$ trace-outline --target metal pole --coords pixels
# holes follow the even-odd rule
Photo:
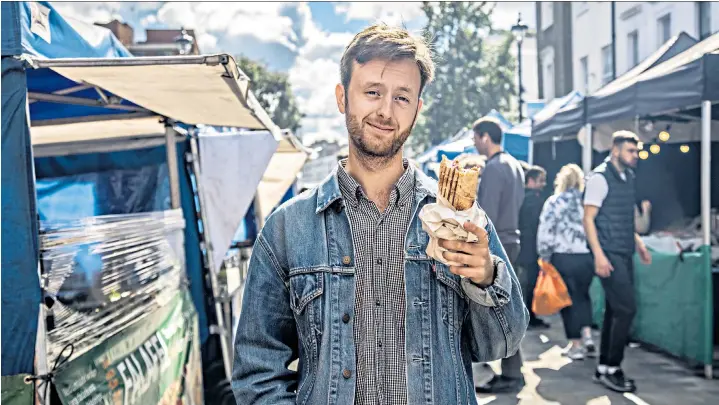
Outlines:
[[[591,172],[592,168],[593,141],[592,130],[592,123],[586,123],[584,129],[585,127],[585,139],[582,151],[582,164],[585,175],[587,175]]]
[[[518,84],[519,86],[518,93],[519,121],[521,123],[523,119],[522,107],[523,105],[522,91],[523,93],[522,82],[522,58],[521,49],[523,40],[521,39],[517,41],[518,55]]]
[[[171,195],[171,209],[179,209],[181,206],[180,200],[179,177],[179,173],[177,156],[176,135],[177,134],[172,125],[172,121],[166,119],[165,124],[166,151]]]
[[[202,187],[199,152],[196,134],[192,134],[190,140],[193,168],[198,197],[200,202],[200,217],[202,221],[206,259],[215,309],[216,313],[217,331],[220,336],[221,350],[227,378],[230,378],[232,374],[232,359],[230,353],[230,341],[232,334],[227,331],[225,324],[225,319],[220,301],[220,289],[216,271],[215,271],[213,255],[213,247],[209,237],[209,226],[205,212],[207,206]]]
[[[702,103],[701,160],[701,210],[702,240],[705,248],[704,255],[711,255],[711,223],[710,219],[711,201],[711,120],[711,101],[703,101]],[[713,379],[713,365],[711,363],[704,366],[705,376],[708,379]],[[709,268],[705,269],[711,273],[711,259],[705,256],[704,261]],[[706,323],[711,325],[711,319],[709,318]],[[711,342],[711,335],[709,335],[709,341]],[[710,292],[712,287],[708,287]],[[711,306],[711,303],[706,304]],[[709,343],[710,348],[712,343]]]
[[[527,162],[530,166],[533,165],[533,151],[534,143],[530,136],[530,138],[528,144],[528,162]]]
[[[702,104],[702,120],[701,143],[701,205],[702,227],[702,234],[703,244],[707,246],[711,244],[710,214],[711,206],[711,178],[711,118],[711,101],[704,101]]]

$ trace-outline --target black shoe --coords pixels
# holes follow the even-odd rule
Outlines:
[[[490,393],[517,393],[521,391],[525,384],[524,378],[512,378],[499,375],[495,375],[489,382],[480,386],[476,387],[476,392],[489,394]]]
[[[632,392],[636,391],[636,386],[633,380],[626,378],[622,370],[620,369],[613,373],[599,374],[598,380],[601,384],[610,389],[617,392],[623,393],[628,392]]]
[[[529,328],[536,329],[549,329],[550,325],[542,320],[538,318],[531,318],[529,322]]]
[[[592,358],[596,358],[597,356],[597,352],[596,347],[593,341],[591,340],[586,340],[584,343],[585,348],[586,352],[586,357]]]

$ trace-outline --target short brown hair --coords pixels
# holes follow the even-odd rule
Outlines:
[[[361,64],[374,60],[388,60],[393,61],[405,59],[414,60],[419,68],[421,80],[419,94],[433,80],[435,67],[428,44],[424,38],[412,36],[406,29],[389,26],[383,23],[369,26],[357,34],[346,48],[341,60],[340,68],[341,82],[346,90],[349,86],[354,62]]]
[[[529,167],[525,172],[525,184],[529,184],[528,183],[530,179],[537,181],[543,174],[546,178],[546,170],[543,168],[539,166],[533,165],[534,166],[529,166]]]
[[[627,142],[631,143],[638,146],[639,140],[638,136],[634,133],[630,131],[626,130],[621,130],[613,133],[612,138],[612,142],[613,146],[620,147]]]

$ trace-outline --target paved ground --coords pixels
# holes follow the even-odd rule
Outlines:
[[[709,405],[719,404],[719,380],[707,380],[697,376],[694,371],[685,364],[668,356],[638,347],[627,348],[624,364],[624,369],[629,377],[635,379],[638,389],[636,393],[622,395],[611,391],[591,381],[596,363],[594,359],[573,362],[560,354],[568,344],[564,336],[560,317],[553,317],[547,320],[552,324],[552,329],[541,331],[530,330],[524,339],[522,348],[525,359],[523,372],[527,383],[523,391],[516,395],[478,395],[479,404],[502,405],[606,405],[611,404],[664,405]],[[478,377],[483,380],[492,378],[489,370],[485,375]],[[490,365],[496,370],[500,369],[499,361]],[[599,343],[598,334],[594,340]]]

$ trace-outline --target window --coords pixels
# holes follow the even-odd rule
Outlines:
[[[671,14],[667,14],[657,20],[657,34],[658,42],[657,47],[659,47],[668,41],[671,37]]]
[[[541,2],[541,30],[545,30],[553,25],[554,9],[554,2]]]
[[[582,80],[582,85],[585,92],[588,91],[589,85],[588,59],[588,56],[585,56],[580,59],[581,76]]]
[[[553,65],[553,61],[549,61],[545,66],[545,74],[544,81],[545,97],[547,101],[554,99],[555,95],[554,69]]]
[[[611,45],[607,45],[601,49],[603,67],[602,74],[602,85],[606,84],[613,80],[613,71],[612,67],[613,63],[612,56],[612,49]]]
[[[628,58],[627,58],[629,65],[630,69],[635,66],[639,63],[639,49],[638,32],[635,30],[628,34],[627,40]]]
[[[711,35],[711,2],[706,1],[698,2],[698,13],[699,37],[701,41]]]

